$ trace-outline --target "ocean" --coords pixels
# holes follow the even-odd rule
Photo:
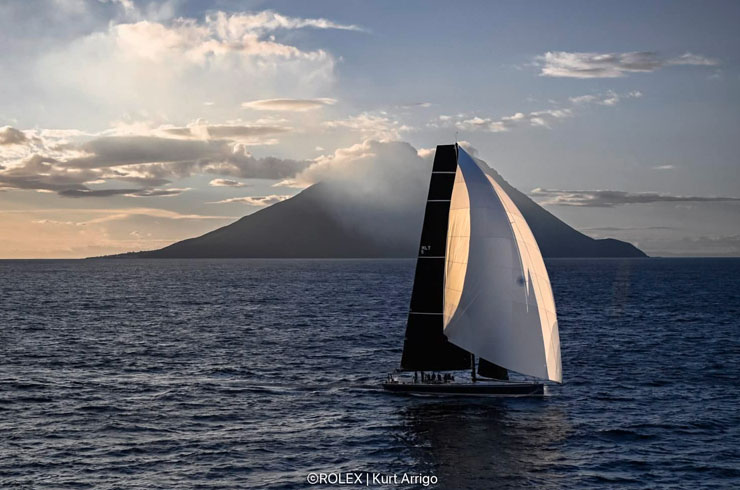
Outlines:
[[[0,261],[0,488],[225,488],[280,489],[308,488],[312,473],[337,482],[313,488],[356,488],[375,485],[371,477],[398,478],[397,488],[483,489],[504,488],[740,488],[740,259],[551,260],[547,263],[558,306],[564,385],[550,387],[545,398],[446,399],[385,394],[378,386],[399,363],[415,261],[411,260],[112,260]],[[347,472],[369,480],[338,483]],[[401,483],[402,475],[417,477],[416,483]]]

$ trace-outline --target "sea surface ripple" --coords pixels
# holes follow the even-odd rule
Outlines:
[[[552,387],[544,399],[443,399],[406,397],[384,393],[378,385],[399,363],[414,266],[413,260],[112,260],[76,261],[0,261],[0,488],[221,488],[280,489],[307,488],[308,472],[365,472],[436,475],[442,489],[543,488],[740,488],[740,341],[740,259],[550,260],[548,264],[558,307],[565,384]]]

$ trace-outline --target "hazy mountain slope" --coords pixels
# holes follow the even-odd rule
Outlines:
[[[179,242],[159,250],[138,253],[139,257],[153,258],[218,257],[268,257],[295,258],[320,257],[328,258],[363,257],[411,257],[417,246],[409,236],[400,236],[393,240],[387,240],[383,237],[373,238],[361,231],[361,223],[355,229],[326,209],[335,201],[326,184],[316,184],[291,198],[244,217],[233,223],[201,236]]]
[[[632,244],[614,239],[594,239],[585,235],[571,227],[540,206],[527,196],[509,184],[495,171],[491,170],[491,174],[511,198],[522,213],[530,227],[536,239],[544,257],[646,257],[644,253]]]
[[[147,258],[205,258],[248,257],[296,258],[401,257],[416,257],[419,240],[425,189],[415,190],[418,194],[410,201],[419,201],[419,206],[407,206],[402,209],[386,206],[381,202],[371,205],[367,195],[359,197],[350,190],[321,183],[310,187],[292,198],[271,206],[207,234],[179,242],[159,250],[126,255]],[[570,227],[503,180],[499,174],[493,174],[525,216],[545,257],[645,257],[644,253],[629,243],[611,239],[595,240]]]

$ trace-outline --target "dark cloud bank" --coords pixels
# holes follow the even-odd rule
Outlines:
[[[40,153],[33,154],[22,161],[21,165],[8,169],[0,169],[0,187],[20,189],[53,191],[64,197],[108,197],[116,195],[142,196],[166,196],[176,194],[173,190],[154,188],[170,183],[174,180],[202,173],[246,179],[282,179],[292,177],[307,167],[311,162],[271,157],[257,158],[250,154],[246,146],[229,139],[181,139],[150,136],[115,136],[97,138],[72,148],[75,156],[65,159],[48,157]],[[276,127],[208,126],[203,129],[218,135],[272,134]],[[7,127],[0,134],[3,144],[23,144],[29,141],[22,131]],[[108,188],[104,189],[90,188],[90,182],[127,181],[140,187]],[[190,132],[191,128],[175,128]]]

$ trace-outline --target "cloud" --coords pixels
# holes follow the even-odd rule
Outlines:
[[[13,145],[25,143],[28,139],[24,132],[10,126],[6,126],[4,127],[0,127],[0,145]]]
[[[170,197],[179,195],[191,189],[189,188],[164,188],[162,189],[143,189],[126,195],[128,196],[133,197]]]
[[[228,29],[234,32],[253,32],[264,33],[283,29],[287,30],[294,29],[308,28],[323,29],[333,29],[355,31],[366,31],[362,27],[355,25],[339,24],[324,18],[300,18],[285,16],[270,10],[256,13],[247,13],[237,14],[229,16],[221,11],[214,16],[219,19],[224,28]]]
[[[612,78],[623,77],[630,73],[647,72],[653,72],[668,66],[686,65],[703,66],[717,66],[720,61],[699,55],[687,53],[675,58],[664,58],[653,52],[602,53],[584,52],[571,52],[557,51],[555,52],[548,52],[536,58],[535,63],[541,67],[540,75],[550,77],[591,78]]]
[[[496,133],[508,131],[519,126],[544,127],[549,128],[554,121],[570,117],[573,115],[573,110],[567,109],[553,109],[537,111],[526,113],[519,112],[512,115],[503,117],[499,119],[483,118],[477,116],[469,118],[458,118],[454,126],[461,130],[472,131],[480,131]]]
[[[249,185],[238,181],[227,179],[214,179],[209,182],[209,186],[222,187],[246,187]]]
[[[669,239],[660,239],[656,236],[644,235],[641,239],[646,243],[650,243],[649,247],[656,249],[650,254],[655,256],[700,257],[736,257],[740,256],[740,234],[730,233],[728,234],[722,233],[686,236],[681,236],[671,235]]]
[[[403,109],[425,108],[428,108],[432,106],[432,103],[428,102],[413,102],[411,103],[403,104],[396,107]]]
[[[265,118],[250,122],[246,122],[239,119],[230,121],[226,124],[213,124],[199,118],[184,126],[179,126],[168,124],[157,124],[150,120],[138,120],[133,122],[115,121],[111,128],[95,134],[69,135],[70,136],[86,136],[87,140],[108,137],[154,137],[171,139],[208,141],[215,140],[230,142],[236,142],[251,146],[276,145],[279,141],[275,136],[292,132],[295,128],[285,125],[288,121],[284,119]],[[52,131],[42,130],[45,135]],[[60,130],[51,130],[58,134]]]
[[[239,178],[282,179],[293,177],[309,166],[310,162],[279,158],[269,156],[260,158],[253,156],[244,144],[225,139],[211,140],[199,140],[150,136],[105,136],[91,139],[78,144],[64,143],[64,150],[59,150],[51,156],[44,155],[53,143],[44,140],[25,156],[3,161],[9,163],[0,170],[0,187],[18,189],[54,191],[65,197],[98,197],[120,195],[135,197],[176,195],[184,190],[154,188],[178,179],[201,173],[221,175]],[[103,183],[110,180],[126,182],[140,186],[136,188],[96,189],[90,188],[89,184]]]
[[[316,59],[325,57],[326,53],[320,50],[314,51],[303,51],[296,47],[263,38],[264,34],[279,29],[298,29],[304,27],[316,27],[324,29],[346,28],[323,19],[311,19],[289,18],[273,12],[263,12],[255,14],[216,12],[206,16],[202,23],[194,19],[180,18],[169,24],[147,21],[112,25],[107,35],[114,39],[118,48],[126,55],[134,58],[155,61],[184,61],[191,66],[201,65],[233,56],[240,58],[256,56],[264,58],[274,57],[288,59],[293,58]],[[100,42],[106,36],[96,36]]]
[[[723,70],[719,69],[716,69],[712,74],[707,76],[708,81],[709,80],[720,80],[724,78]]]
[[[87,152],[86,156],[70,159],[63,164],[67,167],[85,169],[97,169],[113,167],[126,167],[117,169],[119,181],[128,175],[135,177],[139,175],[161,178],[186,177],[200,171],[243,178],[281,179],[295,174],[307,166],[308,162],[272,157],[257,158],[250,153],[245,145],[237,144],[222,140],[199,141],[140,136],[130,137],[103,137],[84,143],[80,148]]]
[[[719,60],[710,58],[700,55],[693,54],[688,52],[676,58],[670,59],[665,64],[672,65],[684,65],[707,66],[716,66],[720,64]]]
[[[268,206],[283,201],[293,196],[290,195],[270,195],[266,196],[251,196],[231,198],[209,203],[212,204],[237,203],[242,203],[254,206]]]
[[[642,92],[634,91],[620,94],[612,90],[601,93],[583,95],[568,98],[572,107],[560,107],[528,112],[518,112],[508,116],[497,118],[474,116],[464,114],[450,115],[439,115],[436,120],[427,123],[427,127],[433,128],[448,127],[454,127],[463,131],[477,131],[495,133],[507,132],[520,127],[534,127],[551,128],[556,122],[575,116],[577,108],[589,104],[595,104],[605,106],[614,106],[625,99],[633,99],[642,97]]]
[[[268,99],[256,100],[242,103],[242,107],[252,109],[263,111],[285,111],[302,112],[317,109],[328,105],[332,105],[336,103],[336,99],[328,98],[302,99],[277,98],[275,99]]]
[[[21,161],[20,165],[15,165],[0,171],[0,188],[55,191],[56,192],[76,190],[80,191],[89,190],[83,183],[98,179],[100,174],[95,171],[80,169],[72,169],[61,167],[56,159],[34,154]]]
[[[54,219],[44,219],[43,222],[48,222],[54,224],[69,224],[77,226],[82,226],[114,220],[126,219],[135,216],[144,216],[156,218],[163,218],[175,220],[224,220],[235,219],[235,217],[227,216],[204,215],[196,214],[186,214],[164,209],[135,207],[131,208],[82,208],[78,209],[65,207],[56,209],[10,210],[0,211],[0,215],[11,215],[15,214],[19,215],[32,214],[57,215],[101,215],[95,218],[76,221],[61,221]]]
[[[265,99],[276,93],[289,93],[314,104],[329,104],[331,99],[313,99],[314,94],[329,91],[334,81],[335,58],[325,49],[313,47],[305,48],[295,43],[303,37],[283,36],[278,40],[273,32],[307,28],[359,31],[359,26],[340,24],[324,19],[290,17],[268,11],[253,13],[237,13],[213,12],[201,19],[177,18],[165,21],[144,20],[110,23],[105,30],[93,32],[57,46],[42,54],[32,65],[34,83],[42,85],[38,92],[49,99],[35,102],[54,106],[58,120],[73,110],[83,118],[86,126],[99,125],[125,114],[154,116],[159,120],[185,120],[196,117],[204,102],[211,103],[209,114],[226,116],[246,98]]]
[[[227,124],[219,125],[210,125],[201,123],[198,121],[185,127],[162,127],[151,132],[156,133],[161,133],[167,136],[177,137],[189,139],[199,139],[203,140],[216,139],[225,139],[253,144],[263,143],[271,140],[260,140],[261,137],[276,135],[292,131],[292,128],[284,126],[266,125],[231,125]]]
[[[108,197],[116,195],[131,194],[139,191],[142,189],[100,189],[96,190],[86,188],[82,189],[67,189],[59,191],[58,194],[64,197],[78,198],[87,197]]]
[[[633,227],[624,227],[607,226],[603,227],[579,228],[582,231],[600,231],[609,232],[632,231],[655,230],[674,230],[674,227],[660,226]]]
[[[147,136],[123,136],[121,137],[100,137],[79,146],[87,155],[69,160],[64,165],[74,168],[102,168],[144,163],[192,161],[223,154],[225,143],[217,141],[185,141],[176,139]]]
[[[351,116],[347,118],[328,121],[323,122],[323,126],[333,129],[342,128],[361,133],[365,139],[388,140],[399,140],[401,133],[409,131],[413,129],[401,123],[400,121],[392,119],[384,113],[377,115],[366,112],[364,112],[356,116]]]
[[[364,142],[335,150],[332,154],[319,156],[312,165],[292,179],[280,183],[302,188],[317,183],[318,188],[314,191],[322,196],[324,210],[339,223],[366,236],[368,244],[381,243],[386,247],[412,251],[417,247],[432,164],[431,159],[421,158],[416,148],[406,142],[386,140],[365,140]]]
[[[620,102],[622,99],[639,98],[643,95],[641,91],[633,91],[623,94],[619,94],[611,90],[604,92],[605,93],[584,95],[568,98],[572,103],[577,105],[590,104],[595,104],[607,106],[613,106]]]
[[[246,148],[237,146],[228,157],[216,160],[203,166],[203,170],[208,173],[247,179],[269,179],[274,180],[292,177],[309,166],[310,161],[303,161],[279,158],[270,156],[259,158],[253,156],[247,152]]]
[[[338,186],[345,186],[354,192],[390,202],[404,199],[404,194],[411,187],[419,185],[423,188],[428,177],[425,173],[431,163],[420,157],[418,151],[407,142],[366,140],[362,143],[353,145],[349,147],[337,149],[333,154],[320,156],[308,167],[293,177],[277,184],[298,187],[305,187],[320,182],[328,182]]]
[[[675,166],[673,165],[659,165],[661,166],[656,166],[652,167],[653,169],[658,170],[671,170],[675,169]]]
[[[539,203],[543,205],[554,205],[584,207],[597,207],[601,208],[612,207],[629,204],[645,204],[665,202],[729,202],[740,201],[738,197],[696,196],[676,196],[649,192],[641,193],[633,193],[622,191],[600,190],[558,190],[535,188],[529,194],[539,199]]]
[[[179,195],[191,189],[188,188],[179,188],[157,189],[146,188],[142,189],[95,189],[84,188],[80,189],[69,189],[58,191],[59,196],[76,198],[89,197],[108,197],[118,195],[124,195],[128,197],[169,197]]]
[[[696,237],[686,237],[680,243],[686,246],[686,250],[682,254],[690,254],[696,256],[731,256],[735,257],[740,256],[740,234],[735,234],[731,235],[704,235]]]

